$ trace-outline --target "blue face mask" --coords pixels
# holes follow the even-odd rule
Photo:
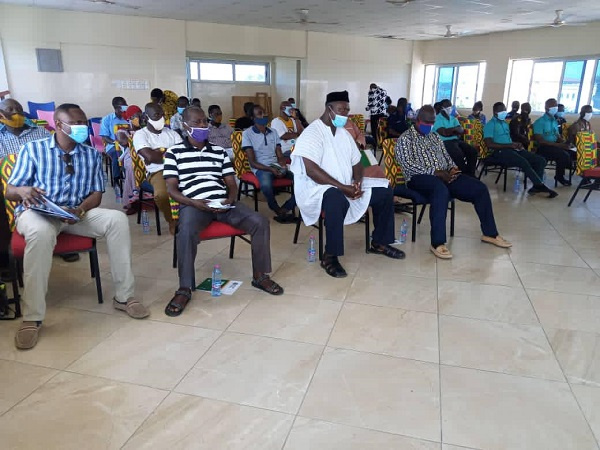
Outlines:
[[[121,112],[126,112],[127,108],[128,110],[128,105],[121,105],[120,108]]]
[[[177,111],[179,114],[183,114],[183,112],[184,112],[186,108],[184,107],[177,107]]]
[[[553,116],[555,116],[556,115],[558,111],[558,107],[557,106],[549,108],[548,113]]]
[[[291,105],[292,108],[296,109],[296,105],[297,104],[293,103]]]
[[[255,118],[254,120],[255,124],[261,126],[265,126],[268,124],[269,120],[268,116],[264,116],[266,117],[259,118]]]
[[[84,142],[88,139],[89,135],[89,130],[87,125],[69,125],[70,129],[70,133],[66,133],[61,126],[61,131],[69,136],[71,139],[80,144]]]
[[[340,128],[344,127],[347,123],[348,117],[346,116],[339,115],[334,113],[334,118],[332,119],[332,123],[335,127]],[[330,107],[331,112],[333,112],[333,111]]]
[[[292,107],[290,106],[286,106],[284,110],[284,111],[287,116],[291,116],[292,112]]]
[[[418,123],[417,127],[420,132],[424,135],[427,135],[431,133],[433,126],[433,124],[430,124]]]
[[[497,113],[497,116],[499,120],[505,120],[508,113],[507,111],[502,111]]]
[[[565,116],[565,112],[563,111],[559,112],[558,113],[557,111],[556,116],[560,118],[564,118]]]

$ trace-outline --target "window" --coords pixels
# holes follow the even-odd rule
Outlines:
[[[270,84],[270,67],[269,63],[257,62],[244,62],[230,61],[208,60],[189,60],[189,74],[191,81],[214,82],[242,82],[262,84]]]
[[[566,113],[578,113],[582,105],[591,104],[595,111],[600,112],[600,70],[599,59],[581,59],[556,60],[516,60],[512,61],[510,81],[506,103],[516,100],[531,103],[532,111],[543,112],[545,101],[550,98],[556,98],[558,102],[564,104]]]
[[[422,104],[430,104],[446,99],[450,99],[458,108],[471,108],[476,101],[481,99],[486,66],[485,62],[477,63],[453,65],[426,65],[425,70],[424,90],[423,93]]]

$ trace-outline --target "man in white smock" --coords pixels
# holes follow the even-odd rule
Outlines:
[[[391,188],[362,188],[363,172],[360,153],[352,137],[344,128],[350,109],[348,91],[328,93],[323,115],[308,126],[296,141],[295,149],[291,156],[291,169],[294,174],[294,189],[298,207],[307,226],[317,222],[320,214],[324,214],[326,231],[325,250],[321,265],[329,275],[338,278],[348,276],[337,257],[344,255],[343,226],[357,222],[365,213],[368,207],[372,207],[374,225],[370,253],[380,254],[396,259],[404,259],[405,253],[389,245],[394,242],[394,217],[393,192]]]

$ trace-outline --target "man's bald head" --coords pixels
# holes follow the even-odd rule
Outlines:
[[[5,111],[11,110],[15,111],[19,110],[22,114],[23,110],[22,105],[17,101],[14,99],[8,98],[1,101],[0,102],[0,110]]]
[[[183,117],[184,122],[188,122],[189,121],[191,122],[203,117],[206,117],[205,113],[202,108],[195,106],[190,106],[184,110]]]
[[[417,120],[418,122],[429,123],[433,123],[435,122],[436,114],[434,109],[433,106],[429,105],[425,105],[421,107],[417,116]]]

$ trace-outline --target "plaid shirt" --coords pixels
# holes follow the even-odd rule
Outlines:
[[[70,152],[74,169],[74,175],[66,174],[66,164],[62,159],[64,152],[57,144],[53,135],[44,139],[30,142],[24,145],[20,153],[8,183],[16,187],[30,186],[36,187],[46,191],[46,197],[59,206],[74,208],[80,205],[84,199],[94,192],[104,192],[104,183],[102,169],[102,161],[100,153],[88,146],[79,144]],[[19,205],[14,211],[18,214],[24,210],[23,205]]]
[[[1,159],[10,154],[18,154],[22,146],[28,142],[45,138],[49,136],[49,132],[43,127],[30,127],[26,125],[21,134],[17,136],[9,131],[5,125],[0,125],[0,159]]]

